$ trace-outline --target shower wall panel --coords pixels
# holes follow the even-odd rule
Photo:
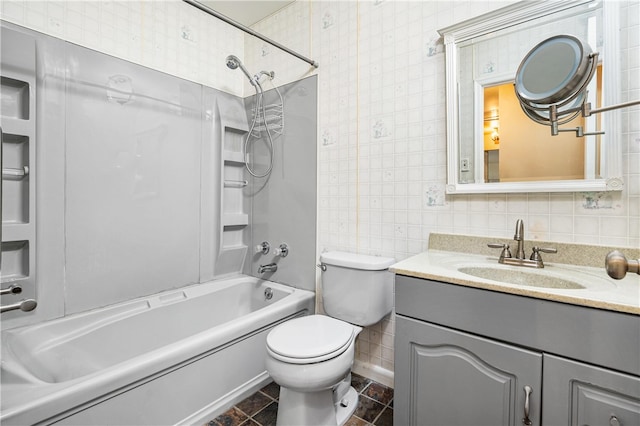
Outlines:
[[[201,86],[143,67],[86,49],[69,46],[68,59],[71,65],[67,82],[66,141],[66,293],[68,314],[198,282],[199,278],[199,239],[201,120],[202,95]]]

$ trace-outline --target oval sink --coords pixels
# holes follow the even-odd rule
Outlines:
[[[459,271],[465,274],[485,279],[516,285],[554,289],[577,289],[575,290],[585,289],[584,286],[576,282],[555,276],[550,276],[524,270],[501,269],[493,267],[470,266],[457,268]]]

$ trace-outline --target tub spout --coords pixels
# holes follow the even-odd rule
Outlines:
[[[275,263],[269,263],[271,264],[261,265],[260,265],[258,269],[258,273],[261,274],[268,272],[276,272],[277,270],[277,264]]]

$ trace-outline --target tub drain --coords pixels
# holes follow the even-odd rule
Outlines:
[[[267,287],[264,292],[265,300],[270,300],[273,296],[273,290],[269,287]]]

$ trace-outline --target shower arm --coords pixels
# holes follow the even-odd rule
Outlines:
[[[284,46],[241,24],[214,10],[194,0],[183,0],[184,2],[189,4],[194,7],[231,25],[270,44],[277,48],[282,50],[310,64],[315,68],[319,67],[318,62],[308,58]]]

